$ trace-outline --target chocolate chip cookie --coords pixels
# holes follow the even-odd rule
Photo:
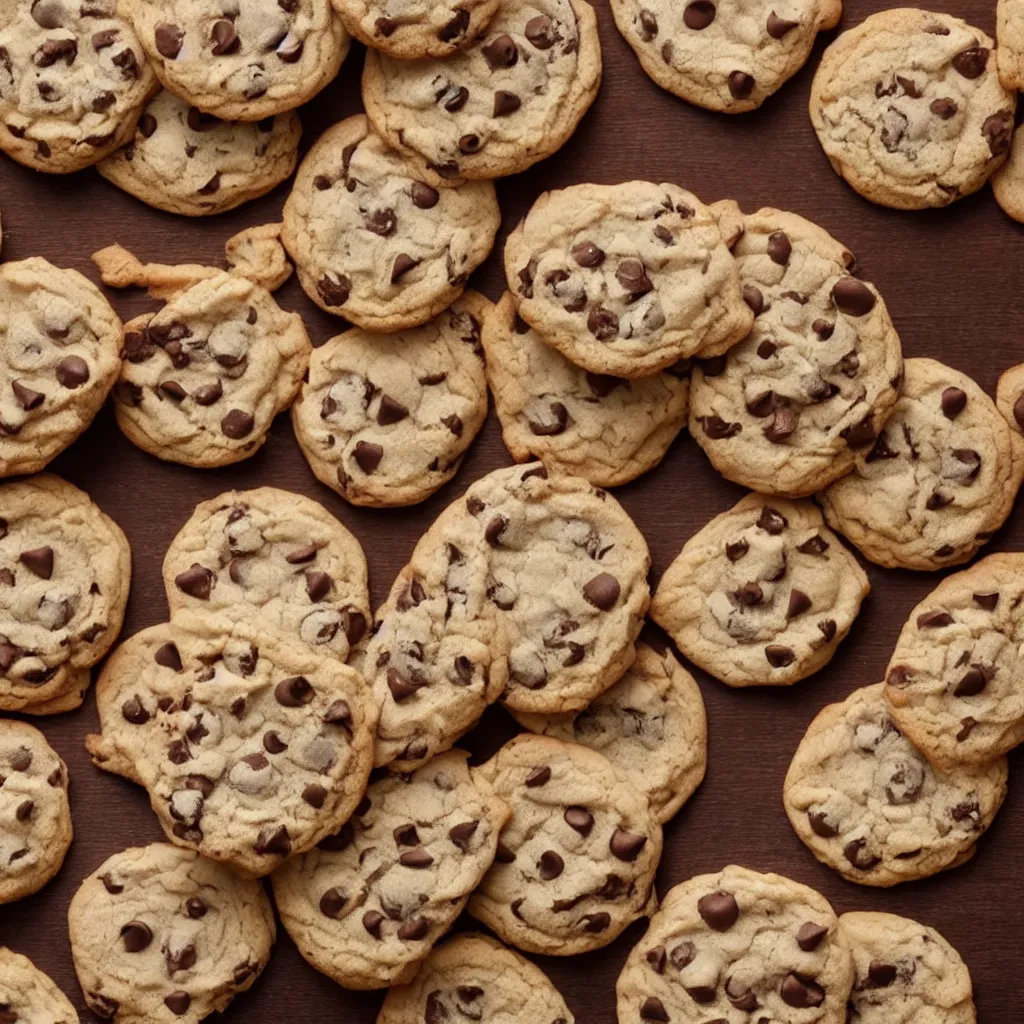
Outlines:
[[[96,1016],[120,1024],[181,1021],[196,1024],[211,1013],[224,1009],[236,995],[251,987],[268,962],[277,931],[271,903],[259,882],[242,878],[224,866],[177,847],[158,843],[116,853],[85,879],[69,905],[68,920],[73,960],[86,1003]]]
[[[467,46],[483,32],[499,7],[499,0],[332,0],[347,30],[366,45],[399,59],[414,59],[428,57],[442,58],[451,56]]]
[[[118,525],[91,502],[88,495],[56,476],[41,474],[0,486],[0,710],[34,714],[50,714],[78,708],[90,683],[90,669],[107,653],[121,630],[131,579],[130,545]]]
[[[877,203],[901,209],[940,208],[979,189],[1007,156],[1014,127],[1015,94],[1000,84],[993,40],[983,32],[950,15],[903,7],[877,13],[843,34],[825,51],[811,87],[810,117],[821,144],[835,171],[863,196]]]
[[[448,931],[494,858],[509,810],[484,780],[469,772],[466,753],[453,750],[441,755],[411,775],[388,774],[371,785],[350,822],[311,851],[284,864],[273,874],[274,893],[283,924],[303,955],[314,967],[350,989],[377,989],[410,981],[435,943]]]
[[[298,443],[317,478],[353,504],[383,507],[408,505],[423,501],[455,475],[468,448],[483,425],[487,412],[487,390],[480,337],[481,319],[491,304],[481,295],[470,290],[428,324],[389,334],[376,336],[356,327],[313,350],[308,377],[292,410],[292,421]]]
[[[52,980],[35,966],[29,959],[0,945],[0,1013],[6,1013],[14,1024],[24,1021],[30,1024],[79,1024],[79,1019],[74,1007]]]
[[[858,689],[845,702],[826,706],[813,720],[794,755],[784,784],[783,803],[796,833],[818,859],[850,881],[869,886],[891,886],[904,881],[919,879],[966,862],[974,854],[976,843],[993,820],[1006,795],[1007,763],[1004,757],[979,766],[961,766],[947,775],[935,769],[897,729],[883,699],[883,683]]]
[[[1024,7],[1019,0],[997,0],[996,11],[996,31],[998,46],[995,52],[999,77],[1005,88],[1012,91],[1020,90],[1024,85],[1024,19]]]
[[[1018,222],[1024,222],[1024,133],[1015,133],[1007,160],[991,176],[990,183],[997,202],[1004,212]]]
[[[1024,439],[1024,362],[1011,367],[1002,373],[997,384],[996,401],[997,407],[1009,425],[1014,438],[1019,441]]]
[[[106,663],[96,688],[101,734],[88,736],[86,744],[97,766],[143,785],[167,838],[248,875],[266,875],[287,857],[307,850],[346,821],[362,796],[371,769],[375,710],[360,675],[335,659],[314,655],[305,647],[218,616],[181,611],[172,623],[147,628],[120,646]]]

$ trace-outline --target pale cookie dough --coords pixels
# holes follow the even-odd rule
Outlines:
[[[693,877],[669,890],[643,938],[630,953],[616,985],[619,1024],[702,1024],[755,1021],[783,1024],[846,1024],[846,1003],[853,979],[853,966],[834,911],[823,896],[806,886],[775,874],[761,874],[739,866],[728,866],[716,873]]]
[[[78,708],[90,683],[90,670],[111,648],[121,629],[131,581],[130,547],[120,527],[97,507],[84,492],[54,475],[41,474],[0,486],[0,710],[34,714],[50,714]]]
[[[423,160],[432,184],[437,185],[461,179],[490,179],[517,173],[557,151],[568,139],[597,95],[602,65],[595,10],[584,0],[505,0],[483,34],[467,47],[444,60],[399,61],[374,49],[368,50],[361,83],[365,111],[375,129],[391,143]]]
[[[501,218],[493,183],[471,182],[439,190],[426,183],[415,163],[374,134],[365,116],[358,115],[333,126],[320,137],[304,159],[284,208],[282,239],[297,266],[299,279],[308,296],[326,311],[342,316],[368,331],[390,332],[422,324],[446,308],[462,293],[469,275],[490,253]]]
[[[903,393],[871,448],[858,453],[854,471],[834,483],[818,496],[828,523],[855,544],[866,558],[883,566],[930,570],[966,562],[994,535],[1010,513],[1024,472],[1022,449],[993,402],[970,377],[931,359],[916,358],[906,360]]]
[[[903,373],[900,341],[881,296],[874,287],[852,276],[856,261],[852,253],[817,226],[794,214],[766,208],[744,218],[745,231],[733,248],[744,297],[755,317],[752,331],[724,355],[695,363],[691,388],[690,431],[720,473],[732,480],[758,491],[800,497],[811,494],[854,469],[855,450],[871,444],[899,396]]]
[[[470,290],[426,325],[386,335],[375,335],[356,328],[327,341],[312,352],[308,376],[292,409],[292,422],[298,442],[317,479],[354,504],[381,507],[411,505],[424,500],[454,476],[487,415],[487,389],[480,338],[481,321],[491,304],[481,295]]]
[[[302,955],[315,967],[348,989],[376,989],[410,981],[435,943],[449,930],[495,857],[500,829],[509,818],[509,809],[478,774],[469,772],[466,753],[454,750],[441,755],[411,775],[389,774],[371,785],[354,816],[338,834],[322,842],[318,848],[287,862],[273,874],[274,894],[283,923]]]
[[[162,85],[204,111],[229,120],[255,121],[296,108],[310,99],[335,77],[351,42],[329,0],[124,0],[125,14],[131,20]]]
[[[0,945],[0,1018],[17,1024],[79,1024],[79,1018],[72,1004],[48,976],[41,971],[27,958]]]
[[[1000,79],[1005,88],[1009,90],[1019,90],[1024,87],[1024,4],[1019,0],[997,0],[996,9],[996,33],[998,45],[996,51],[997,68]]]
[[[319,504],[299,494],[268,487],[227,492],[200,504],[170,544],[163,565],[163,579],[172,618],[183,607],[204,614],[206,609],[251,622],[255,619],[278,634],[301,642],[320,654],[332,654],[344,662],[365,633],[370,620],[366,559],[358,540]]]
[[[73,832],[68,796],[68,773],[65,763],[48,744],[43,734],[29,724],[9,719],[0,719],[0,905],[15,901],[38,891],[59,871],[72,840]],[[4,993],[3,967],[0,963],[0,1021],[5,1020],[3,1013]]]
[[[850,999],[850,1018],[861,1024],[975,1024],[976,1018],[970,974],[958,952],[934,929],[909,919],[886,913],[852,912],[839,917],[840,932],[851,950],[855,967],[855,980]]]
[[[442,58],[451,56],[470,44],[483,32],[500,6],[499,0],[332,0],[348,32],[366,45],[399,59],[414,59],[426,57]]]
[[[236,995],[249,989],[267,964],[277,932],[271,903],[259,882],[241,878],[226,867],[174,846],[159,843],[115,853],[83,882],[70,903],[68,918],[72,955],[86,1003],[97,1016],[121,1024],[196,1024],[213,1012],[223,1010]]]
[[[615,486],[630,481],[658,464],[686,422],[689,388],[689,367],[684,360],[655,376],[632,380],[584,371],[552,347],[517,314],[512,294],[507,292],[485,318],[482,335],[488,380],[507,449],[519,463],[538,458],[552,471],[580,476],[598,486]]]
[[[504,259],[507,281],[520,315],[547,343],[589,372],[633,378],[649,376],[697,353],[716,356],[743,338],[751,328],[754,316],[742,298],[737,264],[730,252],[716,208],[705,206],[691,193],[673,185],[636,181],[613,185],[582,184],[542,194],[506,242]]]
[[[824,53],[811,87],[810,116],[820,142],[835,171],[863,196],[880,204],[901,209],[919,209],[944,206],[981,188],[1009,151],[1014,125],[1015,94],[1001,86],[993,53],[994,42],[985,33],[952,16],[906,7],[878,12],[840,36]]]
[[[655,818],[662,824],[674,816],[702,782],[707,766],[707,721],[701,693],[692,676],[659,641],[638,642],[635,662],[621,679],[583,710],[556,715],[513,713],[517,721],[532,732],[588,747],[604,755],[616,771],[638,791],[647,795]]]
[[[645,797],[601,755],[583,746],[525,733],[508,742],[491,759],[476,770],[512,808],[512,817],[503,831],[495,862],[470,900],[468,911],[506,942],[528,952],[566,957],[608,946],[630,923],[650,914],[657,900],[653,881],[662,850],[662,830]]]
[[[253,123],[223,121],[202,111],[164,89],[151,101],[140,118],[132,141],[99,163],[98,172],[113,184],[153,207],[186,216],[204,216],[224,212],[267,193],[292,173],[297,163],[301,124],[296,113],[288,112]]]
[[[147,628],[120,646],[107,661],[96,688],[101,734],[87,736],[86,745],[97,766],[143,785],[168,840],[229,864],[245,875],[265,875],[289,856],[306,851],[348,819],[363,794],[371,766],[376,715],[370,695],[358,673],[334,659],[313,654],[305,647],[218,616],[181,611],[172,623]]]
[[[855,690],[845,702],[826,706],[813,720],[794,755],[784,783],[783,804],[796,833],[818,859],[850,881],[869,886],[891,886],[901,882],[923,878],[969,861],[983,832],[989,827],[1006,795],[1007,763],[1004,756],[981,766],[961,766],[948,775],[935,770],[897,729],[883,699],[883,683]]]
[[[1024,132],[1015,132],[1008,157],[1005,163],[992,174],[990,182],[995,199],[1004,212],[1018,222],[1024,222]]]

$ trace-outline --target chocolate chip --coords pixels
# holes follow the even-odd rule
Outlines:
[[[778,16],[773,9],[770,13],[767,20],[766,29],[769,36],[776,40],[782,39],[786,34],[799,25],[799,22],[786,20]]]
[[[808,976],[791,972],[783,980],[780,991],[783,1000],[790,1006],[800,1009],[814,1008],[821,1005],[825,997],[824,989]]]
[[[451,113],[457,112],[463,108],[468,100],[469,96],[469,90],[465,87],[459,87],[455,91],[444,103],[445,110]],[[470,137],[477,140],[477,148],[479,148],[479,139],[475,136]]]
[[[954,689],[954,695],[958,697],[968,697],[976,695],[984,690],[993,673],[988,667],[980,665],[972,665],[965,672]]]
[[[872,988],[882,988],[887,987],[895,981],[897,974],[897,970],[895,966],[878,960],[871,960],[868,969],[868,980]]]
[[[388,669],[386,676],[387,684],[394,700],[399,703],[414,694],[426,684],[418,679],[410,679],[400,673],[395,667]]]
[[[177,57],[183,44],[184,34],[178,26],[162,22],[155,27],[154,37],[155,47],[160,55],[171,60]]]
[[[31,16],[39,26],[45,29],[54,29],[62,27],[65,14],[64,6],[57,0],[34,0],[31,7]]]
[[[193,563],[190,568],[178,574],[174,581],[176,586],[185,593],[200,600],[208,600],[214,583],[216,579],[215,575],[212,571],[197,563]]]
[[[68,389],[75,389],[86,383],[90,378],[90,373],[87,363],[80,357],[71,355],[61,360],[56,369],[56,376],[60,384]]]
[[[969,716],[962,719],[960,723],[961,727],[956,736],[957,742],[963,742],[967,740],[977,725],[977,720]]]
[[[120,933],[125,950],[130,953],[136,953],[145,949],[151,944],[153,937],[151,929],[144,922],[133,920],[121,928]]]
[[[990,593],[974,593],[972,597],[975,603],[985,610],[990,611],[994,610],[998,604],[999,596],[998,592]]]
[[[599,306],[591,310],[587,319],[588,330],[593,334],[598,341],[610,341],[617,337],[619,332],[619,319],[616,313]]]
[[[187,391],[177,382],[172,380],[163,382],[158,387],[158,391],[164,396],[176,402],[184,400],[187,396]]]
[[[367,932],[377,939],[381,939],[381,926],[384,920],[384,916],[380,913],[376,911],[368,911],[363,915],[362,924]]]
[[[815,950],[828,933],[828,927],[807,920],[797,931],[796,940],[801,950],[808,952]]]
[[[399,927],[397,934],[400,939],[407,941],[418,941],[426,937],[429,930],[429,923],[425,917],[417,917],[406,922]]]
[[[982,47],[973,47],[960,52],[952,58],[952,66],[962,76],[969,79],[976,79],[984,73],[990,53],[989,49]]]
[[[319,909],[323,915],[332,918],[338,918],[341,912],[347,903],[347,899],[346,895],[336,888],[332,887],[325,891],[319,902]]]
[[[438,37],[444,42],[451,42],[465,34],[470,24],[470,14],[465,8],[457,8],[453,16],[438,32]]]
[[[139,725],[145,724],[151,717],[138,696],[133,696],[122,704],[122,714],[125,720],[132,724]]]
[[[508,521],[506,517],[498,515],[494,517],[488,522],[484,532],[485,539],[490,546],[495,547],[500,546],[502,534],[508,525]]]
[[[54,562],[54,552],[52,548],[47,546],[22,551],[19,556],[19,561],[35,575],[40,578],[48,580],[52,577]]]
[[[707,0],[691,0],[684,9],[683,20],[686,27],[692,30],[699,31],[705,29],[715,20],[716,12],[715,4]]]
[[[873,855],[867,848],[867,840],[863,838],[858,838],[847,843],[843,851],[844,855],[849,863],[859,870],[866,871],[870,870],[880,863],[881,858]]]
[[[449,829],[448,836],[451,841],[461,852],[466,853],[468,852],[470,841],[477,831],[479,824],[479,820],[473,820],[458,824]]]
[[[278,754],[283,752],[288,748],[288,744],[283,741],[278,732],[274,730],[270,730],[264,734],[262,742],[266,751],[271,754]]]
[[[645,266],[640,260],[629,258],[621,261],[615,271],[616,278],[633,301],[651,291],[654,287],[647,273]]]
[[[159,647],[154,655],[154,661],[159,665],[179,673],[182,669],[182,663],[179,651],[174,642],[167,642]],[[202,569],[201,566],[193,565],[192,569]],[[176,585],[181,586],[178,582],[179,576],[175,580]],[[210,593],[207,589],[207,598]],[[187,589],[181,587],[188,593]]]
[[[605,259],[605,252],[592,242],[584,241],[574,245],[571,250],[573,258],[580,267],[593,268],[601,265]]]
[[[262,855],[274,855],[286,857],[292,853],[292,843],[288,830],[283,824],[276,827],[268,825],[261,830],[254,845],[255,852]]]
[[[958,109],[956,102],[949,98],[937,98],[931,102],[929,108],[932,113],[943,120],[949,120],[957,113]]]
[[[740,423],[727,423],[716,415],[712,415],[698,418],[707,437],[713,440],[727,439],[735,436],[743,430]]]
[[[526,24],[524,33],[529,42],[538,50],[548,50],[556,40],[556,35],[550,18],[544,15],[539,15],[530,19]]]
[[[410,189],[410,195],[415,206],[422,209],[429,209],[434,207],[439,201],[439,192],[430,186],[422,182],[414,181]]]
[[[619,598],[621,589],[619,583],[615,577],[607,573],[601,573],[590,580],[583,586],[583,595],[588,602],[602,611],[608,611],[613,607]]]
[[[187,1013],[191,1003],[191,996],[186,992],[179,990],[167,995],[164,1000],[165,1004],[171,1012],[181,1017]]]
[[[495,70],[514,66],[518,59],[518,50],[512,38],[507,34],[502,34],[482,47],[481,51],[491,70]]]
[[[742,539],[735,542],[726,543],[726,556],[730,562],[736,562],[748,553],[749,548],[749,544],[746,540]]]
[[[383,456],[383,447],[372,442],[358,441],[353,451],[353,458],[361,470],[368,475],[373,473],[379,465]]]
[[[871,413],[864,417],[864,419],[840,431],[840,437],[851,447],[862,447],[875,440],[875,432]]]
[[[284,707],[298,707],[303,706],[311,702],[315,695],[314,689],[307,679],[301,675],[282,679],[276,686],[274,691],[276,700]]]
[[[773,443],[782,443],[795,431],[797,424],[797,414],[790,405],[784,404],[776,407],[771,422],[763,428],[762,432],[766,439]]]
[[[638,17],[639,25],[639,34],[644,41],[649,42],[657,37],[659,29],[655,13],[645,8],[640,10]]]
[[[754,78],[750,74],[737,70],[730,73],[727,80],[729,90],[734,99],[741,100],[748,98],[753,91],[756,83]]]
[[[1014,115],[1012,111],[1001,111],[987,117],[982,126],[982,133],[993,156],[999,156],[1008,152],[1010,148],[1014,130]]]
[[[766,646],[765,651],[766,658],[772,668],[783,668],[792,664],[796,660],[794,651],[786,646],[774,644]]]
[[[559,402],[551,402],[548,406],[551,416],[550,420],[528,419],[528,424],[532,433],[538,436],[557,436],[565,431],[569,418],[568,410],[565,405]]]
[[[21,383],[21,380],[14,380],[11,386],[15,397],[22,409],[26,411],[30,411],[39,407],[45,399],[45,395]]]
[[[641,1019],[659,1022],[659,1024],[668,1024],[670,1017],[661,1000],[656,997],[647,997],[642,1004],[640,1012]]]
[[[405,253],[400,253],[395,259],[392,267],[391,278],[391,283],[396,283],[406,274],[410,271],[419,266],[421,261],[414,258]]]
[[[764,298],[762,293],[757,287],[748,284],[743,286],[742,292],[742,296],[745,302],[756,316],[760,315],[764,309]]]
[[[220,19],[213,24],[211,32],[212,48],[212,53],[217,56],[233,53],[239,48],[240,42],[237,32],[232,22],[226,19]]]
[[[712,928],[717,931],[727,931],[737,921],[739,914],[739,908],[735,898],[730,892],[718,891],[699,898],[697,906],[698,912],[703,920]]]
[[[289,64],[296,63],[301,57],[304,50],[304,41],[298,38],[293,32],[289,31],[282,40],[278,44],[275,52],[278,58],[282,61]]]
[[[200,897],[191,897],[186,900],[185,908],[187,916],[192,919],[200,919],[204,917],[208,911],[207,905]]]
[[[605,912],[599,912],[584,915],[581,920],[584,931],[593,934],[598,934],[607,930],[611,922],[610,915]]]
[[[239,440],[249,435],[254,427],[254,419],[253,415],[243,410],[233,409],[226,414],[221,421],[221,429],[225,436],[234,440]]]
[[[464,425],[462,419],[456,414],[451,414],[441,418],[442,424],[448,428],[454,436],[461,437],[464,429]]]
[[[503,90],[499,90],[494,93],[493,114],[494,117],[508,116],[520,109],[521,103],[519,96],[514,93]]]
[[[872,310],[876,302],[876,296],[865,284],[852,277],[847,276],[839,279],[833,286],[831,293],[832,299],[837,309],[848,316],[859,317],[864,316]]]
[[[753,607],[762,603],[764,598],[762,588],[755,582],[749,581],[734,591],[732,595],[738,604],[747,607]]]
[[[609,848],[615,857],[626,862],[634,861],[647,843],[647,836],[631,833],[621,829],[615,829],[609,843]]]
[[[924,628],[940,628],[953,624],[954,620],[952,615],[947,612],[941,611],[925,612],[917,616],[916,624],[919,629]]]
[[[550,767],[544,766],[533,768],[525,780],[525,785],[529,788],[534,788],[545,785],[550,779],[552,774]]]
[[[768,506],[763,506],[756,523],[757,527],[772,535],[780,535],[788,526],[788,521],[784,515],[775,509]]]
[[[379,425],[390,425],[399,422],[404,419],[409,415],[409,409],[386,394],[381,397],[377,415],[377,421]]]
[[[589,835],[592,829],[594,823],[594,819],[592,815],[585,807],[577,806],[571,806],[566,809],[563,816],[566,823],[581,835],[585,837]]]
[[[320,571],[311,571],[306,573],[306,588],[309,599],[315,603],[323,600],[331,591],[333,584],[332,578],[328,573]]]
[[[345,275],[337,275],[332,272],[324,274],[317,283],[317,291],[324,303],[329,306],[342,306],[347,302],[351,289],[350,279]]]
[[[787,611],[786,619],[792,619],[801,615],[811,608],[812,603],[810,598],[806,593],[794,588],[790,594]]]
[[[554,879],[560,876],[564,869],[564,860],[556,851],[546,850],[541,853],[537,863],[537,868],[540,878],[545,881]]]

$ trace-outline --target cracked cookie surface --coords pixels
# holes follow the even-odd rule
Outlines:
[[[56,984],[27,958],[0,945],[0,1012],[12,1014],[11,1020],[16,1024],[24,1021],[28,1024],[79,1024],[79,1018],[73,1006]]]
[[[436,58],[450,57],[466,47],[484,31],[500,6],[498,0],[332,0],[348,32],[366,45],[399,59]]]

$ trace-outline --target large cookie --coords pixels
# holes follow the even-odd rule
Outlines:
[[[72,1004],[48,976],[41,971],[27,958],[0,945],[0,1014],[5,1014],[15,1024],[79,1024],[79,1018]]]
[[[855,883],[874,886],[890,886],[960,865],[972,857],[976,843],[992,821],[1006,795],[1007,765],[1004,756],[982,766],[961,766],[948,775],[935,770],[895,726],[883,699],[883,683],[855,690],[845,702],[826,706],[813,720],[794,755],[785,780],[783,802],[793,828],[818,859]]]
[[[481,34],[499,7],[499,0],[332,0],[348,32],[366,45],[399,59],[413,59],[427,57],[443,58],[451,56],[467,46]]]
[[[182,611],[172,623],[150,627],[123,643],[108,660],[96,688],[101,732],[86,739],[96,765],[146,787],[154,811],[169,839],[249,875],[266,875],[287,857],[305,851],[336,830],[349,816],[361,798],[370,772],[376,711],[360,675],[335,659],[312,654],[308,649],[224,618]]]
[[[388,774],[371,785],[351,821],[336,835],[322,841],[318,848],[287,862],[273,874],[274,893],[283,924],[307,961],[346,988],[373,989],[410,981],[436,941],[448,931],[493,860],[498,846],[498,835],[509,814],[508,807],[466,766],[467,754],[449,750],[411,775]]]

